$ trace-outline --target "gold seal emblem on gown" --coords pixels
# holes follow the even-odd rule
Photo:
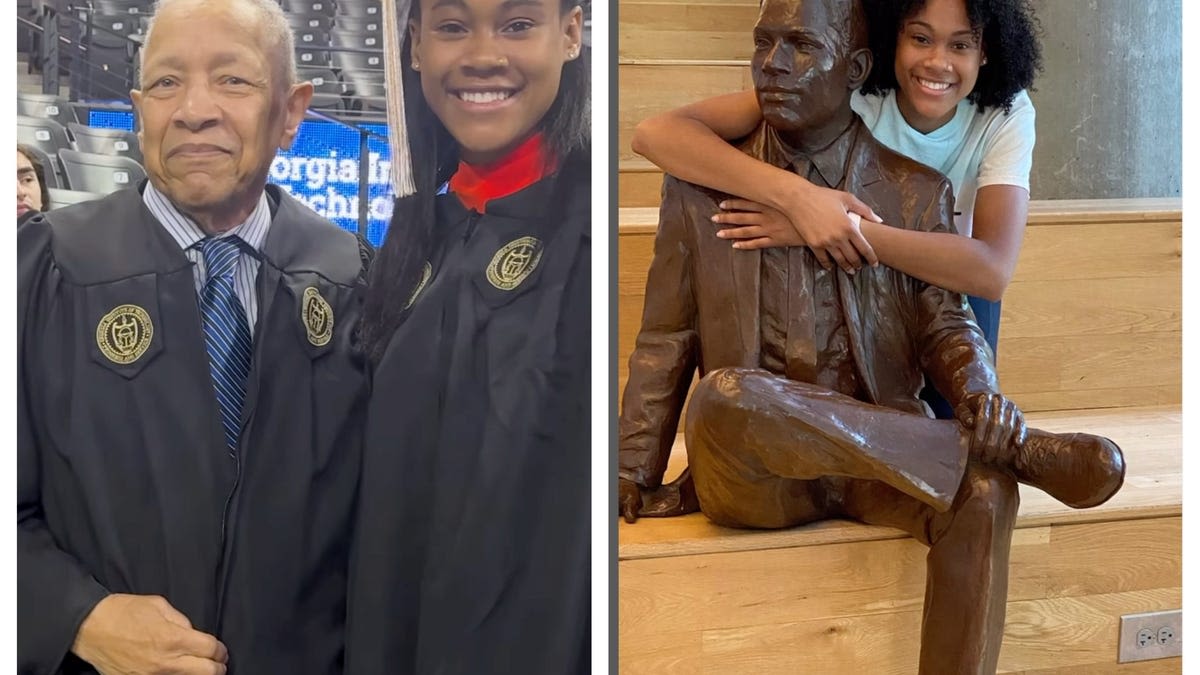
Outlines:
[[[129,303],[118,306],[102,317],[96,329],[96,339],[98,347],[107,358],[117,364],[126,365],[137,361],[148,349],[153,337],[153,325],[147,312],[141,307]]]
[[[317,288],[309,286],[303,293],[302,306],[302,320],[306,329],[307,337],[311,344],[318,347],[328,344],[332,336],[334,317],[331,307],[321,295]]]
[[[535,237],[527,236],[511,241],[496,252],[487,269],[487,279],[492,285],[501,290],[508,291],[515,289],[535,270],[540,261],[542,253],[541,241]]]

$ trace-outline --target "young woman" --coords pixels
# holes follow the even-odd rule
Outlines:
[[[736,248],[754,249],[766,246],[807,245],[828,268],[834,261],[850,272],[864,262],[885,264],[928,282],[969,295],[979,323],[995,352],[1002,292],[1012,277],[1024,232],[1029,197],[1028,182],[1034,143],[1034,110],[1026,92],[1041,63],[1037,24],[1029,0],[864,0],[870,24],[874,68],[851,104],[879,141],[946,174],[956,191],[955,222],[959,235],[905,231],[880,224],[869,207],[852,195],[814,186],[793,173],[756,161],[721,140],[742,138],[762,121],[754,91],[713,98],[646,120],[637,127],[633,149],[678,177],[743,197],[726,201],[727,211],[713,217]],[[931,400],[939,417],[952,416],[943,401]],[[861,224],[847,213],[863,217]]]
[[[407,115],[417,193],[397,201],[389,233],[374,263],[360,337],[373,367],[358,521],[352,557],[347,654],[347,673],[580,673],[588,668],[589,566],[590,162],[588,49],[581,43],[582,13],[578,0],[418,0],[403,54]]]
[[[48,186],[45,179],[45,169],[32,151],[25,146],[17,144],[17,217],[20,221],[24,215],[48,210],[50,202]]]

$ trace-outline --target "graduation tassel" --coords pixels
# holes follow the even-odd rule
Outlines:
[[[391,153],[391,185],[396,199],[416,193],[405,110],[405,99],[402,54],[412,0],[384,0],[382,4],[383,16],[383,46],[384,58],[386,113],[389,135],[389,146]]]

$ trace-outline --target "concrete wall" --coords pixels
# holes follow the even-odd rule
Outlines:
[[[1043,52],[1045,69],[1036,81],[1031,97],[1037,110],[1037,138],[1031,182],[1031,196],[1036,199],[1055,199],[1180,196],[1181,192],[1181,64],[1182,0],[1033,0],[1043,29]]]

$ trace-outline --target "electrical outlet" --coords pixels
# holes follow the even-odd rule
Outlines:
[[[1118,662],[1123,663],[1173,657],[1182,655],[1182,610],[1163,611],[1128,615],[1121,616],[1118,656]]]
[[[1157,637],[1154,632],[1147,628],[1143,628],[1138,631],[1136,638],[1136,643],[1139,648],[1143,648],[1156,643]]]

